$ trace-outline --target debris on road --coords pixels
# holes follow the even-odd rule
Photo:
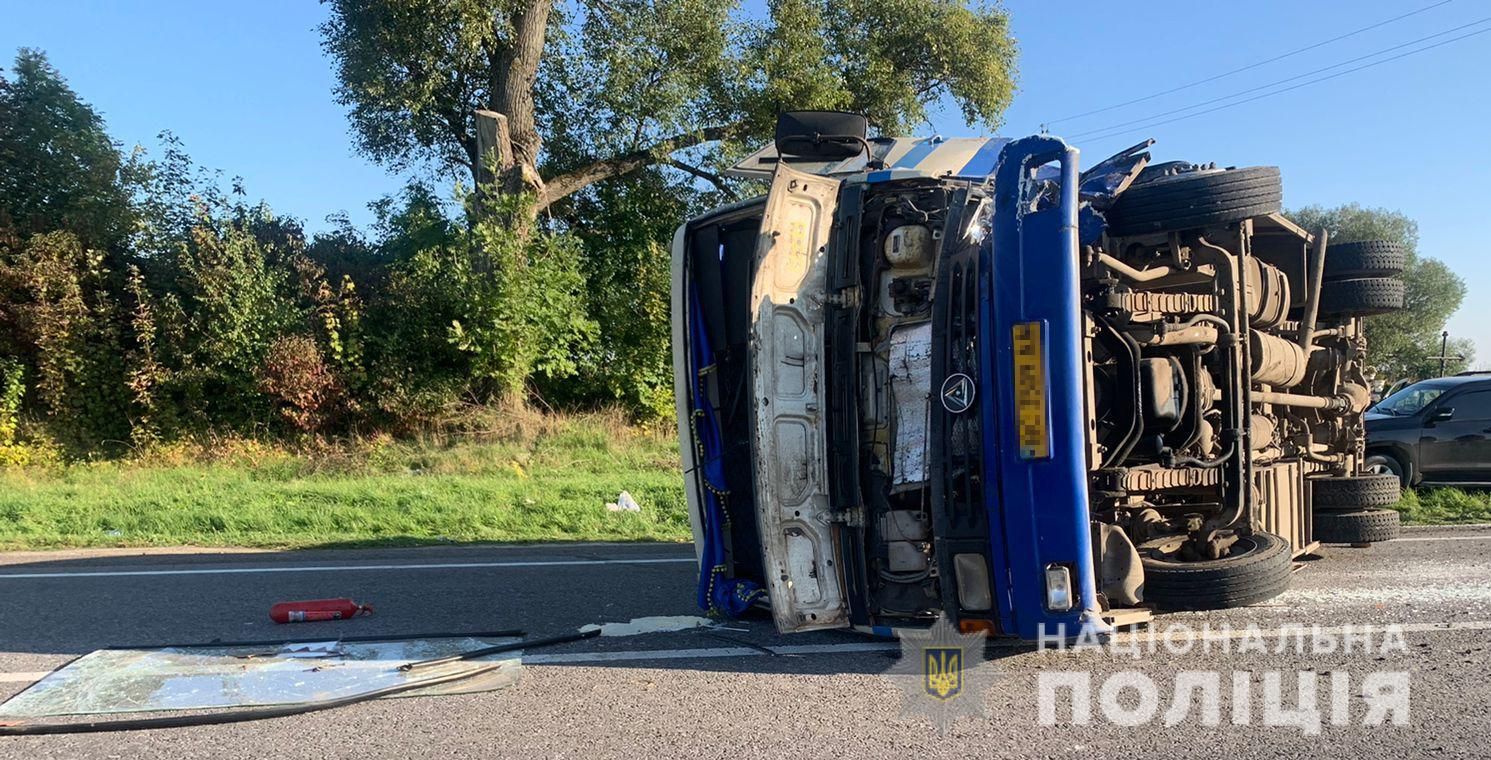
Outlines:
[[[280,651],[284,656],[292,658],[307,659],[331,657],[341,657],[346,655],[346,651],[341,647],[339,641],[322,642],[288,645]]]
[[[103,649],[76,659],[0,704],[0,736],[93,733],[236,723],[315,712],[389,696],[462,694],[496,689],[515,684],[520,676],[522,650],[598,637],[599,627],[546,637],[518,638],[522,632],[499,632],[484,639],[474,635],[345,640],[319,643],[286,643],[275,653],[263,652],[267,642]],[[149,717],[69,721],[54,718],[143,712],[180,713]],[[300,660],[306,654],[327,655],[309,669]]]
[[[521,674],[520,652],[515,649],[441,663],[440,667],[414,674],[402,668],[409,664],[524,642],[518,636],[463,636],[292,643],[273,651],[264,643],[97,650],[71,662],[0,705],[0,723],[56,717],[216,709],[248,710],[281,705],[299,705],[377,696],[390,689],[406,695],[440,695],[489,691],[516,684]],[[333,659],[338,667],[326,667]]]
[[[599,624],[588,624],[580,628],[580,632],[597,631],[604,637],[632,636],[647,633],[674,632],[699,628],[709,628],[717,626],[716,622],[708,618],[696,616],[650,616],[633,619],[624,623],[618,622]]]
[[[350,619],[360,614],[372,614],[373,608],[369,605],[363,605],[347,598],[325,599],[283,602],[272,605],[270,612],[270,619],[279,624]]]

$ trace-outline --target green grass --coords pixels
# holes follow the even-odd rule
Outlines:
[[[1427,525],[1446,524],[1491,523],[1491,491],[1483,490],[1468,491],[1450,487],[1430,487],[1405,492],[1401,501],[1395,506],[1406,523]]]
[[[0,549],[127,546],[224,546],[298,548],[302,547],[567,540],[688,540],[689,528],[674,438],[634,430],[601,415],[545,422],[538,432],[514,436],[519,440],[413,444],[384,440],[297,453],[243,441],[161,448],[125,461],[82,463],[0,471]],[[642,507],[641,513],[609,512],[604,506],[627,489]]]
[[[399,442],[381,439],[295,450],[240,439],[160,446],[125,460],[61,464],[43,455],[34,466],[0,469],[0,550],[94,547],[177,546],[295,548],[322,546],[381,546],[443,543],[592,540],[688,540],[689,530],[675,438],[625,426],[614,414],[565,417],[519,415],[519,419],[497,420],[486,430],[424,442]],[[1491,491],[1427,488],[1408,492],[1396,507],[1410,525],[1491,522]],[[643,506],[640,513],[610,512],[604,507],[626,489]]]

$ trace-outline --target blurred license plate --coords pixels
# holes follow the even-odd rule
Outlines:
[[[1014,390],[1018,439],[1021,459],[1040,459],[1048,457],[1050,453],[1046,381],[1047,372],[1044,351],[1042,323],[1038,322],[1017,323],[1013,328],[1014,368]]]

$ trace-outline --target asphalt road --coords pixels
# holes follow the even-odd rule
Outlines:
[[[902,715],[903,693],[883,674],[895,661],[894,645],[840,632],[779,636],[763,618],[731,623],[726,628],[585,641],[528,654],[522,683],[503,691],[451,697],[383,700],[316,714],[246,724],[114,734],[0,739],[0,758],[639,757],[956,757],[1183,757],[1218,754],[1240,757],[1487,757],[1491,747],[1491,528],[1407,530],[1404,540],[1365,549],[1330,547],[1295,574],[1293,590],[1266,605],[1221,613],[1184,613],[1157,619],[1175,638],[1154,652],[1120,649],[1050,652],[1000,645],[985,652],[994,686],[983,693],[984,716],[958,720],[944,737],[921,717]],[[673,545],[551,545],[293,553],[92,553],[0,556],[0,696],[8,696],[77,655],[109,645],[283,638],[291,629],[270,624],[265,610],[278,600],[346,595],[376,606],[375,616],[292,629],[310,639],[522,628],[538,635],[641,616],[694,614],[692,549]],[[1347,671],[1355,684],[1374,671],[1408,672],[1412,684],[1408,725],[1361,725],[1361,703],[1342,725],[1331,725],[1328,685],[1322,679],[1318,705],[1325,716],[1317,736],[1293,726],[1267,726],[1257,706],[1246,726],[1224,707],[1219,726],[1204,725],[1198,706],[1174,726],[1158,718],[1133,727],[1117,725],[1096,706],[1087,725],[1073,725],[1064,706],[1055,725],[1043,725],[1038,710],[1039,675],[1063,671],[1089,674],[1094,692],[1116,672],[1140,673],[1157,685],[1162,714],[1177,695],[1177,672],[1218,672],[1225,691],[1237,671],[1255,681],[1280,670],[1291,707],[1298,672]],[[1400,648],[1356,647],[1352,653],[1299,650],[1295,626],[1323,625],[1325,634],[1400,624]],[[1269,651],[1220,644],[1256,622]],[[1209,625],[1214,635],[1204,652],[1197,634]]]

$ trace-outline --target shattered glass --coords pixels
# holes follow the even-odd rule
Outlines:
[[[402,692],[396,696],[426,696],[481,692],[516,684],[522,671],[520,650],[404,672],[400,665],[513,642],[518,638],[447,637],[375,641],[329,641],[257,646],[201,646],[142,649],[102,649],[80,657],[0,705],[0,719],[271,706],[346,698],[388,687],[477,669],[499,661],[497,670],[450,683]]]

